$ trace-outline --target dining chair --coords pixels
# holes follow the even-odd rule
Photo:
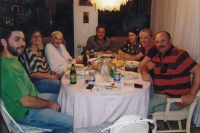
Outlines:
[[[162,120],[166,122],[167,122],[167,127],[168,125],[169,130],[157,130],[156,132],[174,132],[183,132],[190,133],[191,118],[196,104],[200,96],[200,91],[199,91],[196,96],[195,100],[193,102],[190,106],[186,106],[182,109],[175,111],[169,111],[171,103],[177,102],[181,102],[181,98],[167,98],[167,102],[165,111],[161,111],[153,113],[153,119],[155,123],[158,120]],[[169,122],[167,121],[178,121],[178,125],[179,129],[175,130],[171,128]],[[183,119],[187,119],[186,124],[186,129],[182,129],[181,120],[185,120]]]
[[[194,125],[195,123],[196,127],[200,127],[200,97],[199,100],[197,102],[196,106],[194,110],[193,117]],[[197,63],[200,64],[200,54],[199,54],[197,59]]]
[[[5,106],[4,105],[3,101],[0,98],[0,110],[3,118],[8,129],[10,133],[12,132],[13,133],[40,133],[47,132],[51,132],[54,130],[50,129],[39,128],[37,127],[29,126],[16,123],[16,122],[10,115],[7,111]]]
[[[188,49],[179,45],[174,46],[179,49],[184,50],[187,52],[188,52]]]

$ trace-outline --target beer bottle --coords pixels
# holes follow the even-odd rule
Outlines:
[[[70,83],[72,84],[76,84],[77,80],[77,76],[74,64],[72,64],[70,74]]]
[[[84,52],[83,61],[84,66],[87,66],[88,60],[86,53],[87,52]]]

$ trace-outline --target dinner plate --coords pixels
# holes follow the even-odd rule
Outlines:
[[[82,64],[74,64],[75,68],[75,70],[82,70],[84,67],[84,65]],[[71,64],[67,65],[67,68],[70,69],[71,69]]]
[[[77,73],[77,79],[80,79],[84,77],[84,71],[79,71],[75,72]],[[69,70],[65,72],[64,75],[68,78],[70,78],[70,71]]]
[[[102,57],[112,57],[114,55],[110,54],[102,54]]]
[[[121,74],[122,78],[127,79],[131,79],[139,77],[138,76],[135,72],[125,71],[124,70]]]
[[[129,64],[132,64],[138,66],[139,64],[139,62],[137,61],[125,61],[125,65],[129,66]]]

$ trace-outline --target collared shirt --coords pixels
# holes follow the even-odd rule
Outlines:
[[[162,56],[161,52],[160,54],[159,52],[151,61],[155,63],[154,72],[154,78],[153,76],[154,84],[154,88],[156,92],[156,93],[165,94],[170,97],[181,97],[181,96],[189,93],[191,88],[190,76],[190,72],[189,71],[197,64],[189,55],[186,51],[177,49],[172,45],[168,51]]]
[[[87,44],[85,49],[88,50],[94,49],[95,51],[99,50],[97,51],[106,51],[111,49],[110,46],[110,38],[106,37],[104,37],[104,39],[102,43],[100,44],[97,40],[97,36],[95,35],[90,37],[89,37],[87,41]]]

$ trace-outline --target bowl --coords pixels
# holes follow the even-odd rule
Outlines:
[[[137,72],[138,67],[136,66],[131,67],[127,66],[125,66],[125,71],[130,71]]]

